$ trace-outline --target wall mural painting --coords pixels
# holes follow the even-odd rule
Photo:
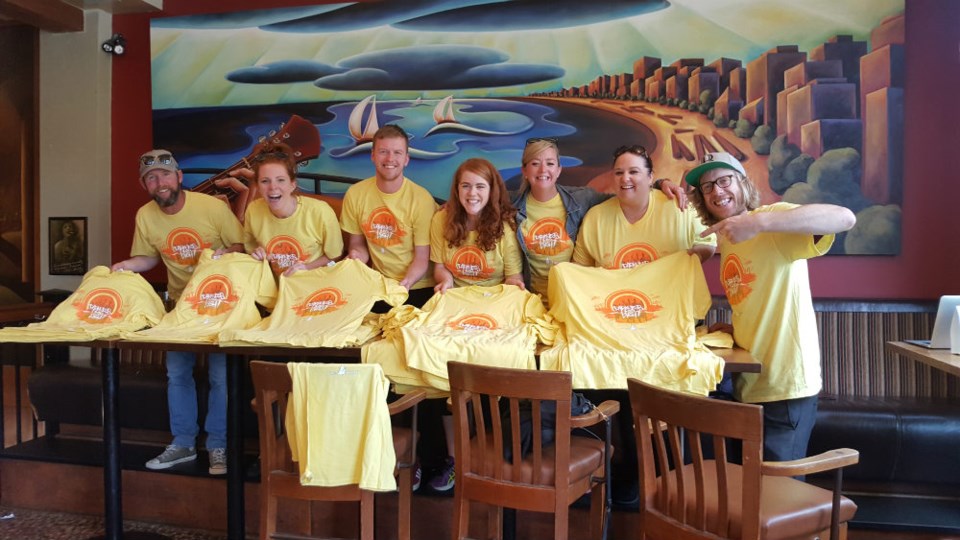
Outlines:
[[[611,190],[612,150],[623,144],[645,145],[654,160],[654,176],[678,180],[706,151],[723,150],[738,156],[761,189],[763,201],[828,202],[846,206],[857,212],[858,225],[834,243],[834,254],[895,254],[899,253],[903,168],[904,0],[806,0],[631,0],[529,0],[521,2],[490,2],[482,0],[424,0],[414,7],[399,2],[336,4],[151,20],[153,110],[156,145],[173,150],[184,169],[187,188],[230,195],[239,213],[247,199],[213,182],[256,152],[263,137],[284,138],[302,158],[300,188],[328,199],[335,207],[348,185],[373,174],[370,136],[381,125],[397,123],[411,135],[408,175],[440,200],[446,196],[454,169],[466,158],[483,157],[496,164],[512,189],[518,186],[521,154],[527,137],[556,137],[562,152],[562,183]]]

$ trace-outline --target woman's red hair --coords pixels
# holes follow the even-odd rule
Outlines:
[[[467,213],[460,202],[458,188],[462,175],[467,171],[479,176],[488,182],[490,189],[488,204],[481,210],[477,225],[477,245],[483,252],[493,249],[505,233],[514,234],[516,226],[515,221],[517,210],[511,205],[503,179],[494,165],[485,159],[472,158],[465,161],[459,166],[454,175],[449,197],[446,204],[447,220],[444,236],[451,248],[460,247],[466,240],[469,232],[467,228]]]

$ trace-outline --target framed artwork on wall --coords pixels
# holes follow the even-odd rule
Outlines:
[[[54,275],[84,275],[88,268],[88,244],[86,236],[87,228],[87,217],[49,217],[49,274]]]

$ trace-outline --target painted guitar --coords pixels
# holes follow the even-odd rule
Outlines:
[[[250,167],[250,163],[268,143],[278,143],[282,142],[292,147],[295,161],[299,163],[313,159],[320,155],[321,143],[321,137],[315,125],[298,115],[292,115],[288,121],[280,125],[279,130],[272,131],[261,138],[248,155],[222,171],[195,186],[190,190],[210,195],[224,197],[232,203],[239,193],[230,187],[216,185],[216,181],[229,177],[229,171],[244,167]]]

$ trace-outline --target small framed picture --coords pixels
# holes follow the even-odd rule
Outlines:
[[[49,222],[49,274],[54,275],[82,275],[86,273],[88,264],[87,217],[50,217]]]

